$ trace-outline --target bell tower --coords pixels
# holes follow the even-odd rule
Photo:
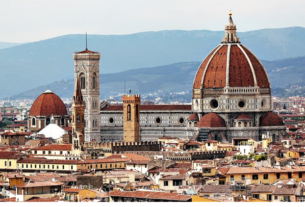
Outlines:
[[[75,69],[75,80],[79,80],[80,90],[82,94],[83,98],[84,110],[84,141],[89,142],[93,140],[100,141],[100,100],[99,77],[99,67],[100,53],[91,51],[86,48],[86,50],[80,52],[74,53]]]
[[[140,142],[140,102],[141,100],[140,95],[134,95],[128,94],[130,95],[124,95],[122,96],[123,106],[123,124],[124,142]]]

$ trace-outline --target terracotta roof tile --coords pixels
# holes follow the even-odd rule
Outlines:
[[[160,180],[185,180],[186,177],[185,174],[180,174],[178,175],[166,175],[159,179]]]
[[[78,54],[83,54],[87,53],[92,54],[100,54],[97,52],[91,51],[86,48],[85,50],[75,53]]]
[[[36,182],[32,183],[30,182],[15,186],[18,188],[33,187],[51,186],[61,186],[65,184],[61,182],[53,182],[48,181],[44,182]]]
[[[2,151],[0,151],[0,159],[18,159],[22,157],[24,155],[18,152]]]
[[[191,200],[191,196],[187,195],[181,195],[177,193],[173,193],[157,192],[139,191],[132,191],[134,192],[126,191],[114,191],[109,193],[109,196],[114,197],[119,197],[136,198],[140,198],[158,200],[170,200],[183,201],[187,201]]]
[[[61,144],[59,145],[55,144],[53,145],[49,145],[38,147],[31,150],[62,150],[71,151],[72,149],[72,144]]]
[[[201,193],[232,193],[232,190],[230,189],[230,185],[205,185],[198,191]]]
[[[53,196],[55,197],[47,198],[33,197],[25,201],[26,202],[56,202],[61,199],[60,198],[59,196]]]

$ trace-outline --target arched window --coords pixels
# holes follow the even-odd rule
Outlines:
[[[131,107],[128,103],[127,110],[127,121],[130,121],[131,119]]]
[[[61,119],[61,125],[64,126],[65,124],[65,120],[63,116]]]
[[[36,119],[34,118],[32,118],[32,125],[34,125],[35,127],[36,123]]]
[[[47,118],[46,121],[46,125],[49,125],[50,123],[50,118]]]
[[[97,101],[95,100],[93,100],[92,105],[92,109],[97,109]]]
[[[93,73],[92,82],[92,89],[96,89],[96,75],[97,74]]]
[[[195,103],[195,110],[198,110],[199,108],[198,100],[196,100]]]
[[[81,89],[85,89],[85,74],[83,73],[80,74],[81,85]]]
[[[80,124],[80,114],[77,114],[76,119],[78,124],[79,122]]]

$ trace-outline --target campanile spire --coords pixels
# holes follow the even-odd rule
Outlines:
[[[225,36],[222,40],[222,43],[239,43],[239,39],[236,34],[236,26],[233,21],[232,17],[232,13],[230,10],[229,16],[229,20],[226,26],[225,27]]]

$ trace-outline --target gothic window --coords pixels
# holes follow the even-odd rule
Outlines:
[[[127,110],[127,121],[130,121],[131,119],[131,107],[128,103]]]
[[[85,74],[83,73],[80,74],[81,84],[81,89],[85,89]]]
[[[93,127],[97,127],[97,120],[93,120]]]
[[[84,106],[84,110],[86,110],[86,102],[85,101],[83,102]]]
[[[36,123],[36,119],[34,118],[32,118],[32,125],[34,125],[35,127]]]
[[[92,79],[92,89],[96,89],[96,75],[94,72]]]
[[[80,114],[77,114],[76,120],[77,118],[77,123],[80,123]]]

